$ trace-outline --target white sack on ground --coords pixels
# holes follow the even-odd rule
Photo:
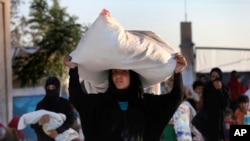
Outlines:
[[[46,134],[50,133],[47,131],[58,128],[59,127],[63,124],[66,119],[66,117],[64,114],[60,113],[51,112],[46,110],[38,110],[36,111],[30,112],[22,115],[18,123],[18,130],[21,130],[25,128],[30,124],[34,124],[37,123],[40,118],[44,115],[49,115],[50,117],[50,121],[47,123],[43,125],[43,129]],[[70,141],[77,138],[79,135],[74,129],[70,128],[69,129],[58,135],[55,139],[57,141]]]
[[[108,83],[108,69],[129,69],[133,70],[139,74],[144,88],[151,86],[160,82],[167,79],[173,72],[176,65],[176,61],[174,58],[174,54],[176,51],[166,42],[153,32],[149,31],[138,31],[134,30],[129,31],[124,29],[110,14],[105,8],[100,14],[93,24],[88,30],[82,38],[79,43],[75,50],[71,54],[72,58],[72,62],[78,63],[79,74],[81,78],[85,79],[85,86],[88,92],[103,92],[106,90]]]

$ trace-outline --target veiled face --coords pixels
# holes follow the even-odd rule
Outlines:
[[[49,85],[45,88],[48,90],[55,90],[56,88],[56,86],[52,84]]]
[[[114,83],[114,85],[115,85],[117,89],[125,89],[129,87],[130,83],[130,77],[129,70],[123,70],[117,69],[113,69],[112,72],[112,79]]]

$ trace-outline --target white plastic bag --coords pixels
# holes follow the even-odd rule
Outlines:
[[[133,70],[139,74],[144,88],[151,86],[160,82],[167,79],[173,72],[176,65],[176,61],[174,58],[174,54],[176,51],[166,42],[154,33],[150,31],[135,31],[137,30],[129,31],[125,30],[113,17],[111,17],[109,12],[105,8],[95,21],[82,38],[79,43],[75,50],[71,54],[72,58],[72,62],[78,63],[79,74],[82,79],[84,79],[86,89],[89,93],[96,92],[104,92],[108,85],[108,70],[113,69],[122,69]]]

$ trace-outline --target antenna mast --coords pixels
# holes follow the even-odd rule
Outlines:
[[[187,5],[186,0],[184,0],[184,7],[185,11],[184,9],[185,15],[185,21],[187,21]]]

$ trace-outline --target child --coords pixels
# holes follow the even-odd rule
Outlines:
[[[234,125],[235,124],[235,120],[233,118],[233,112],[231,108],[227,108],[225,111],[224,116],[224,129],[225,141],[229,141],[230,140],[230,136],[229,131],[230,133],[230,125]]]
[[[237,107],[234,113],[235,121],[236,119],[236,124],[241,125],[245,124],[244,123],[244,115],[248,114],[246,113],[249,112],[248,106],[249,104],[249,100],[248,96],[244,95],[240,95],[238,98],[237,103]]]

